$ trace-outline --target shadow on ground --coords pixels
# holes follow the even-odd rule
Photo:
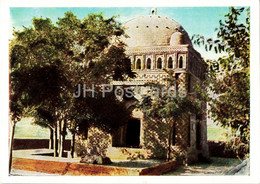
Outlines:
[[[54,155],[54,153],[39,153],[41,154],[36,153],[38,154],[33,154],[31,155],[44,156],[49,156],[53,157]]]

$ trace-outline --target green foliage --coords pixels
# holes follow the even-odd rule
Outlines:
[[[12,117],[20,117],[24,116],[24,109],[30,109],[28,114],[33,115],[39,125],[55,128],[58,121],[70,120],[67,124],[68,128],[74,133],[76,132],[81,133],[88,129],[90,124],[95,125],[109,131],[120,125],[130,117],[130,113],[123,107],[123,103],[116,99],[116,97],[111,95],[106,98],[101,98],[101,84],[108,84],[112,80],[123,80],[129,77],[134,77],[134,73],[131,70],[130,63],[127,57],[124,53],[125,46],[121,40],[121,38],[124,34],[121,24],[115,21],[115,17],[105,19],[102,14],[91,14],[81,20],[77,18],[72,12],[67,12],[54,25],[49,18],[33,18],[32,26],[18,31],[14,31],[14,38],[10,44],[10,81],[11,85],[10,106]],[[72,94],[76,91],[78,83],[85,86],[90,89],[94,83],[95,97],[90,97],[88,92],[87,98],[74,98]],[[121,121],[116,121],[115,114],[120,114]]]
[[[111,139],[110,135],[103,131],[99,128],[91,126],[90,125],[88,132],[89,130],[89,135],[87,140],[83,139],[80,139],[76,144],[76,151],[78,155],[83,155],[87,153],[89,154],[93,154],[97,155],[106,156],[106,154],[108,146],[112,144],[110,140],[112,140]]]
[[[111,133],[119,127],[126,123],[130,117],[131,111],[127,109],[123,101],[119,101],[115,96],[113,91],[105,94],[105,98],[103,98],[101,93],[96,94],[95,98],[89,97],[82,97],[73,99],[73,105],[72,110],[74,113],[72,117],[75,120],[77,120],[77,125],[83,130],[78,131],[83,132],[91,126],[97,127],[106,132]]]
[[[200,107],[200,101],[192,96],[188,95],[184,96],[180,96],[179,93],[178,89],[174,89],[177,91],[175,96],[170,95],[166,94],[160,94],[159,97],[153,97],[152,93],[154,92],[152,91],[151,90],[149,95],[143,97],[142,101],[139,106],[144,111],[146,116],[152,117],[156,119],[166,119],[172,121],[176,121],[182,118],[183,115],[189,115],[193,113],[197,113],[199,111]],[[176,80],[175,77],[175,73],[173,72],[168,72],[168,78],[166,79],[168,83],[164,85],[156,85],[161,88],[160,89],[164,88],[166,92],[167,91],[172,91],[168,89],[172,88],[175,84],[180,84],[185,83],[185,81],[180,79]]]
[[[54,128],[56,123],[56,119],[54,118],[56,118],[53,113],[40,107],[38,108],[33,111],[31,111],[31,116],[34,117],[34,122],[37,126],[38,125],[42,127],[45,127]]]
[[[161,122],[149,117],[150,116],[145,116],[144,119],[143,129],[145,130],[144,133],[144,141],[145,145],[144,145],[146,149],[151,150],[151,155],[152,159],[154,157],[158,158],[165,159],[165,155],[167,155],[168,142],[169,130],[169,124]]]
[[[214,94],[213,96],[208,94],[203,94],[203,96],[207,96],[210,106],[211,118],[220,125],[226,128],[230,127],[232,130],[232,135],[229,134],[230,139],[230,148],[237,152],[248,153],[249,151],[249,141],[250,133],[249,129],[250,105],[250,48],[250,10],[246,8],[247,14],[246,21],[240,20],[241,14],[244,12],[245,8],[235,8],[231,7],[226,15],[224,21],[220,20],[220,24],[219,28],[216,28],[218,37],[215,41],[211,40],[205,40],[204,36],[196,35],[193,38],[195,44],[204,44],[206,48],[214,48],[216,52],[220,52],[224,51],[225,55],[216,61],[208,61],[209,66],[208,75],[205,85],[208,86],[208,92]],[[217,65],[218,70],[213,70],[217,68],[213,65]]]

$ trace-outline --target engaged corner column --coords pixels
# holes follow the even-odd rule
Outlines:
[[[203,156],[208,158],[209,156],[209,152],[207,136],[207,106],[206,102],[203,102],[202,105],[201,123],[201,140],[202,152]]]

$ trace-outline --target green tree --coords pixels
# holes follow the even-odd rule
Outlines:
[[[78,112],[85,112],[80,116],[84,117],[93,116],[93,113],[84,111],[81,109],[90,109],[92,104],[85,103],[86,106],[76,106],[78,101],[74,99],[73,94],[77,89],[78,84],[85,84],[87,88],[91,88],[94,83],[95,94],[101,91],[100,85],[104,83],[109,83],[112,79],[119,80],[134,76],[130,66],[130,62],[124,53],[124,45],[120,39],[124,34],[121,24],[115,21],[115,17],[105,19],[102,14],[91,14],[81,20],[76,17],[73,13],[67,12],[64,17],[59,19],[57,23],[53,24],[49,18],[34,18],[31,27],[18,31],[14,31],[14,38],[11,42],[10,51],[10,79],[11,87],[10,104],[12,118],[16,118],[25,114],[21,113],[24,107],[36,112],[34,116],[43,118],[45,122],[49,121],[48,125],[51,125],[54,130],[58,129],[59,155],[61,156],[63,152],[63,142],[67,133],[66,128],[71,123],[66,120],[73,121],[73,117],[77,116]],[[51,120],[41,116],[43,111],[56,122],[50,122]],[[76,126],[70,126],[70,130]],[[115,100],[110,102],[118,103]]]
[[[215,95],[213,96],[208,94],[210,107],[211,118],[216,122],[223,127],[230,127],[232,131],[231,135],[227,135],[229,139],[229,147],[235,151],[239,156],[249,152],[250,121],[249,116],[250,118],[250,11],[248,7],[245,13],[245,8],[237,8],[231,7],[226,15],[224,21],[220,20],[219,23],[219,28],[216,28],[217,34],[217,39],[206,39],[205,37],[198,35],[193,36],[194,43],[199,45],[204,43],[206,50],[212,50],[214,47],[215,53],[224,52],[224,56],[217,59],[217,61],[208,61],[209,67],[208,78],[206,82],[208,86],[209,91]],[[246,14],[247,15],[244,21],[242,18],[242,14]]]
[[[17,122],[19,122],[23,116],[23,113],[25,108],[23,104],[24,97],[20,95],[21,91],[18,89],[14,87],[10,89],[10,103],[9,101],[10,109],[10,115],[9,130],[10,128],[9,136],[10,134],[9,141],[10,139],[9,146],[9,175],[11,171],[12,159],[12,155],[14,139],[15,125],[16,127]],[[13,81],[14,86],[17,86],[18,81],[19,80],[15,79]],[[11,76],[10,77],[11,79]]]

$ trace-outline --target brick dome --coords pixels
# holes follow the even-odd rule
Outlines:
[[[179,23],[172,19],[168,17],[157,15],[148,15],[144,16],[141,16],[130,20],[124,23],[126,34],[130,37],[125,39],[125,43],[126,43],[128,47],[132,48],[136,47],[165,46],[170,46],[170,41],[171,39],[171,43],[179,43],[179,41],[174,41],[173,38],[179,39],[181,37],[177,36],[171,36],[175,33],[181,33],[182,35],[182,44],[188,44],[192,45],[192,44],[187,33],[186,32]]]
[[[179,32],[176,32],[171,35],[170,44],[171,46],[180,45],[184,43],[183,38],[183,34]]]

